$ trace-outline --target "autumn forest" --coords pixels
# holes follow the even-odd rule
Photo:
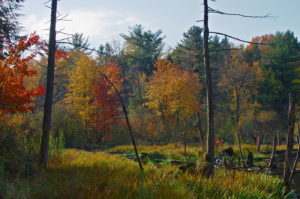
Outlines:
[[[46,41],[36,31],[26,35],[21,34],[20,9],[28,1],[20,0],[0,0],[0,199],[52,199],[143,198],[253,199],[257,198],[274,199],[296,199],[300,193],[300,125],[299,104],[300,82],[300,43],[292,30],[278,30],[257,36],[248,41],[220,32],[209,32],[209,14],[233,15],[243,18],[267,18],[272,16],[252,16],[221,12],[210,7],[210,0],[199,1],[204,11],[199,13],[200,22],[186,30],[174,48],[167,49],[163,30],[151,30],[140,24],[129,27],[127,32],[120,34],[120,38],[94,47],[85,34],[75,32],[59,40],[56,25],[62,19],[57,14],[60,4],[57,0],[49,0],[49,37]]]

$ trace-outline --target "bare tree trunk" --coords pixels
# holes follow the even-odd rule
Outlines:
[[[273,144],[272,151],[268,165],[268,167],[273,168],[275,168],[276,167],[275,162],[276,162],[275,159],[276,161],[275,155],[276,155],[277,139],[277,134],[275,134],[273,138]]]
[[[293,177],[297,166],[298,160],[299,162],[300,154],[300,127],[298,123],[298,135],[297,139],[298,147],[297,153],[292,169],[289,181],[290,181],[291,185],[292,183]],[[298,120],[300,119],[299,117]]]
[[[238,91],[238,88],[235,89],[236,93],[236,130],[238,142],[238,145],[240,154],[240,158],[242,162],[242,165],[245,166],[243,158],[243,156],[241,144],[241,140],[240,131],[241,131],[240,126],[240,99]]]
[[[214,115],[213,98],[212,87],[211,74],[209,58],[209,35],[208,18],[209,20],[208,13],[208,0],[203,0],[204,2],[204,50],[203,48],[204,54],[205,77],[206,90],[207,98],[207,154],[206,158],[207,164],[208,162],[206,171],[204,175],[207,177],[209,177],[213,176],[214,172],[214,142],[215,138],[214,131]]]
[[[44,106],[43,127],[43,131],[41,143],[40,154],[39,161],[42,166],[46,166],[48,160],[49,144],[49,137],[51,129],[51,125],[52,103],[53,98],[54,76],[55,63],[56,33],[56,22],[57,4],[57,0],[52,0],[51,13],[51,21],[50,30],[48,56],[47,77],[46,90],[46,94]]]
[[[197,112],[197,128],[199,133],[200,141],[200,148],[201,146],[203,153],[205,150],[205,146],[206,144],[205,137],[204,133],[202,129],[201,118],[200,112]]]
[[[295,116],[295,101],[294,96],[290,94],[289,96],[289,100],[288,119],[288,131],[287,148],[285,153],[284,170],[284,182],[287,187],[291,187],[289,186],[291,185],[289,180],[291,175],[292,154],[292,153],[294,141],[294,134]]]
[[[260,152],[261,142],[261,133],[259,133],[256,138],[256,147],[258,152]]]

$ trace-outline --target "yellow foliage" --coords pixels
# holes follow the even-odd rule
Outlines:
[[[182,70],[169,61],[167,60],[159,60],[155,65],[157,68],[146,87],[147,91],[146,94],[146,98],[149,101],[144,105],[152,109],[159,115],[163,115],[168,118],[172,118],[176,115],[181,122],[195,114],[199,109],[199,93],[203,86],[199,83],[199,79],[196,73],[189,72]]]
[[[83,121],[89,120],[91,114],[93,113],[94,107],[92,104],[93,100],[93,96],[91,95],[95,80],[97,76],[97,72],[99,69],[96,62],[92,58],[85,54],[81,52],[79,53],[79,57],[75,63],[75,68],[71,71],[69,75],[69,79],[68,92],[64,101],[69,104],[74,111],[78,112]]]

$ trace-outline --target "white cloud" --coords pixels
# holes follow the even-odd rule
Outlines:
[[[83,33],[85,37],[89,37],[89,41],[91,42],[93,46],[97,47],[99,44],[110,41],[121,33],[128,33],[128,27],[132,26],[136,24],[146,24],[140,21],[135,17],[120,13],[107,11],[90,11],[72,10],[67,17],[67,19],[72,21],[60,21],[57,26],[57,30],[63,29],[63,32],[70,34],[79,33]],[[35,31],[45,39],[47,39],[49,30],[49,17],[45,17],[39,18],[35,15],[31,14],[24,17],[21,21],[22,24],[26,33],[33,32]],[[57,38],[63,38],[68,36],[60,34]]]

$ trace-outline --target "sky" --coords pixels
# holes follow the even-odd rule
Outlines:
[[[202,26],[202,23],[196,21],[203,18],[202,0],[60,0],[58,4],[58,10],[61,15],[69,14],[66,18],[69,21],[59,21],[57,29],[69,34],[82,33],[89,38],[92,47],[97,47],[101,44],[114,40],[120,40],[120,33],[128,33],[129,28],[137,24],[142,24],[146,30],[151,30],[153,31],[162,30],[162,35],[166,36],[164,41],[167,47],[175,47],[178,42],[183,38],[182,34],[188,30],[191,26],[196,25]],[[225,12],[236,13],[240,13],[248,15],[263,15],[270,14],[274,17],[263,19],[252,19],[233,16],[227,16],[214,14],[210,14],[209,23],[210,31],[222,32],[246,40],[250,40],[255,36],[289,30],[293,31],[298,38],[300,38],[300,0],[216,0],[215,2],[209,1],[210,7]],[[35,31],[45,39],[48,37],[49,27],[50,9],[43,4],[48,0],[26,0],[23,7],[20,11],[23,15],[20,19],[24,32],[29,33]],[[69,36],[59,33],[58,38],[65,38]],[[238,42],[232,41],[237,44]]]

